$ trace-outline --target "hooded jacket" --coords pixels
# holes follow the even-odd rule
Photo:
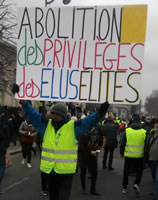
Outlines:
[[[114,121],[109,121],[105,123],[102,128],[102,132],[105,137],[106,135],[107,140],[106,138],[106,145],[110,148],[116,148],[118,144],[117,137],[118,130],[117,127],[113,122]]]
[[[120,136],[120,153],[123,157],[124,156],[124,152],[127,140],[126,142],[126,130],[123,132],[122,133]],[[133,121],[130,125],[130,129],[131,128],[135,130],[143,129],[142,128],[142,124],[141,123],[137,121]]]

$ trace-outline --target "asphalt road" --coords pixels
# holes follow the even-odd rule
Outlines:
[[[123,164],[124,160],[119,157],[118,149],[114,154],[114,158],[113,167],[116,169],[113,171],[103,170],[101,165],[102,159],[102,151],[99,155],[98,164],[98,174],[97,187],[96,185],[97,191],[102,195],[99,197],[93,196],[89,194],[90,184],[90,180],[87,176],[87,195],[81,195],[81,186],[79,177],[79,173],[74,176],[72,189],[71,196],[70,200],[91,200],[96,199],[105,200],[132,200],[136,199],[143,200],[151,200],[154,198],[150,194],[152,190],[152,182],[150,173],[150,169],[145,170],[143,176],[142,181],[140,186],[141,192],[139,197],[135,194],[132,188],[133,178],[134,177],[130,177],[129,182],[129,188],[128,186],[129,192],[125,195],[121,194],[122,184],[121,186],[122,178]],[[40,160],[39,155],[33,156],[32,161],[32,168],[28,169],[26,165],[22,167],[21,163],[22,157],[20,153],[16,155],[12,156],[12,161],[13,163],[11,167],[7,169],[4,179],[2,183],[3,189],[5,190],[5,194],[0,194],[0,199],[3,200],[47,200],[49,197],[43,197],[40,193],[41,188],[40,187],[40,175],[39,166]]]

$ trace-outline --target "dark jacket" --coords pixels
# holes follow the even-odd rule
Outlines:
[[[80,136],[79,139],[78,155],[78,163],[79,167],[83,168],[87,168],[89,165],[90,157],[91,145],[91,141],[90,143],[91,138],[90,138],[89,134],[84,134]]]
[[[6,154],[6,151],[9,146],[9,127],[7,121],[4,119],[0,119],[0,155],[2,155]]]
[[[145,162],[149,161],[150,160],[158,160],[158,152],[157,154],[158,150],[158,131],[155,131],[153,128],[148,134],[146,140],[145,148],[144,157]]]
[[[118,129],[116,125],[111,121],[107,121],[109,122],[106,122],[102,128],[102,132],[103,136],[106,136],[106,145],[110,148],[116,148],[118,144],[117,137]]]

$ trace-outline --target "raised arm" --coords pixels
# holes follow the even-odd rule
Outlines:
[[[105,116],[106,113],[109,107],[109,103],[107,102],[106,102],[102,104],[101,105],[98,111],[97,112],[90,115],[80,120],[75,122],[75,135],[77,140],[78,138],[81,134],[88,133],[92,128],[96,126],[98,122],[102,121]]]
[[[26,102],[24,103],[22,103],[22,105],[24,109],[26,117],[30,120],[32,124],[40,133],[44,134],[45,132],[46,127],[48,122],[49,121],[45,118],[32,107],[30,103]]]

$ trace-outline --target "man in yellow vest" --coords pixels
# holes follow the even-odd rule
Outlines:
[[[67,110],[65,105],[61,103],[58,103],[54,105],[51,111],[51,116],[50,114],[51,119],[45,119],[40,113],[36,112],[28,102],[22,99],[21,103],[24,109],[25,114],[39,132],[44,135],[43,138],[40,170],[43,172],[48,174],[48,178],[49,198],[51,200],[69,200],[71,190],[72,180],[73,175],[76,173],[77,156],[78,144],[78,139],[80,135],[89,132],[91,128],[96,126],[98,122],[102,120],[108,110],[109,104],[108,102],[101,104],[100,108],[97,112],[78,121],[68,120],[67,115]],[[95,195],[95,191],[93,194]]]
[[[133,185],[133,189],[137,192],[135,193],[138,194],[140,193],[139,185],[142,177],[143,169],[144,146],[146,137],[146,132],[142,127],[141,122],[140,124],[140,119],[139,115],[135,114],[133,117],[132,122],[129,128],[126,129],[124,133],[122,133],[120,140],[120,151],[121,157],[125,157],[124,167],[123,174],[123,186],[122,193],[125,194],[128,192],[127,188],[128,182],[128,178],[130,173],[131,167],[134,167],[136,173],[135,180]]]

